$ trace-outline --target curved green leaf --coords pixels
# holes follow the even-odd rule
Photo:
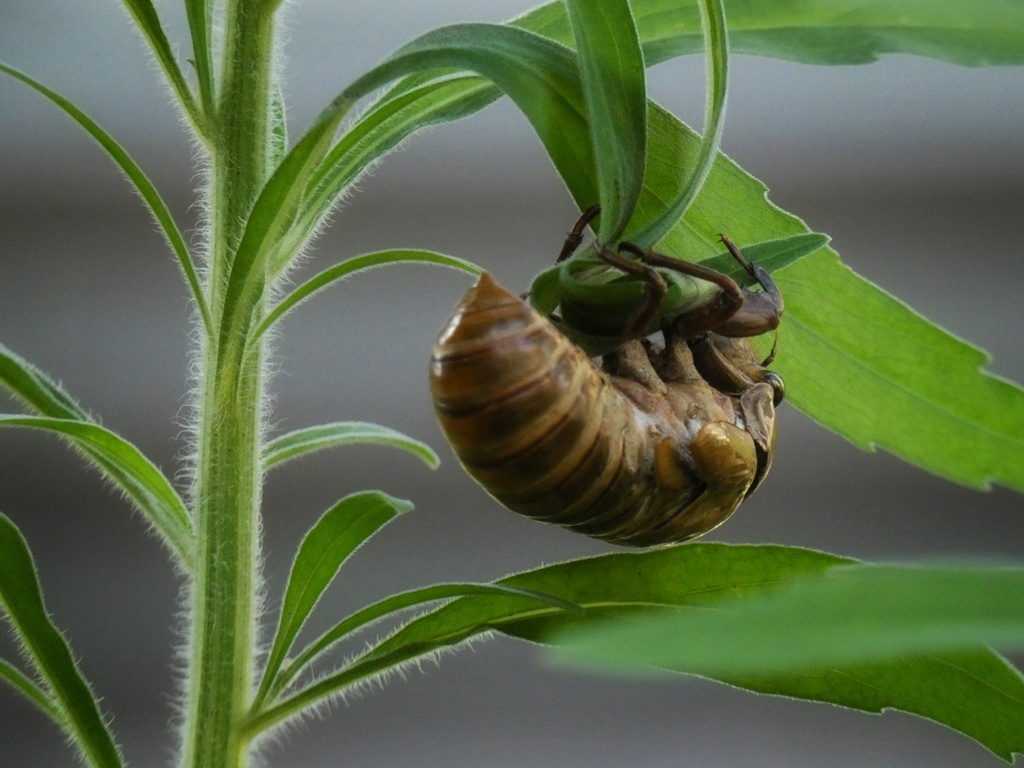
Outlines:
[[[0,344],[0,382],[18,399],[42,417],[20,416],[0,417],[0,425],[31,427],[56,432],[71,441],[92,464],[126,493],[158,531],[186,569],[191,569],[193,550],[191,522],[183,502],[165,477],[134,447],[113,433],[97,425],[90,415],[61,387],[40,370]]]
[[[64,729],[67,727],[67,721],[63,711],[58,703],[36,683],[11,664],[0,658],[0,679],[8,683],[12,688],[23,696]]]
[[[500,90],[482,78],[474,75],[412,86],[419,79],[412,75],[401,82],[405,88],[398,85],[369,107],[345,132],[325,158],[310,184],[311,190],[287,246],[295,249],[308,239],[329,211],[337,198],[368,169],[412,133],[433,124],[449,122],[482,109],[502,95]]]
[[[206,329],[208,333],[212,327],[209,311],[195,267],[184,239],[176,225],[170,212],[156,188],[129,154],[100,126],[68,100],[29,76],[0,62],[0,72],[4,72],[26,84],[47,98],[61,109],[97,141],[126,175],[144,201],[156,220],[173,251],[186,278]]]
[[[776,4],[726,1],[729,24],[729,46],[733,53],[756,54],[815,64],[846,64],[871,62],[886,53],[908,53],[965,64],[1024,64],[1024,9],[1000,0],[956,0],[950,3],[909,3],[905,9],[899,2],[848,0],[797,0],[780,9]],[[354,125],[366,131],[359,139],[374,135],[378,143],[365,145],[367,159],[351,164],[361,170],[386,151],[404,138],[425,125],[460,119],[484,108],[499,95],[479,78],[468,77],[429,83],[417,81],[418,93],[403,104],[388,107],[401,113],[401,121],[389,122],[371,110]],[[665,0],[632,0],[631,4],[647,66],[705,49],[699,9],[696,4]],[[510,25],[536,32],[570,47],[575,40],[564,2],[558,0],[541,6],[511,21]],[[340,175],[332,199],[357,172]],[[403,94],[408,85],[399,84],[390,92]],[[378,104],[388,104],[389,93]],[[788,23],[778,23],[782,13]]]
[[[358,79],[345,90],[344,95],[351,97],[363,96],[404,75],[448,68],[466,69],[477,73],[492,81],[517,104],[532,124],[550,121],[553,110],[560,113],[567,104],[583,119],[583,99],[575,57],[562,45],[522,29],[495,24],[465,23],[435,29],[404,45],[382,63]]]
[[[397,263],[419,263],[439,265],[464,271],[475,276],[483,272],[480,267],[459,258],[425,250],[413,249],[391,249],[357,256],[327,269],[298,286],[276,305],[252,332],[249,344],[254,343],[276,322],[288,312],[319,291],[340,280],[357,272]]]
[[[648,211],[642,219],[642,226],[631,226],[625,237],[643,247],[651,248],[679,221],[696,197],[707,178],[718,155],[723,130],[727,94],[729,45],[723,0],[700,0],[701,16],[706,55],[706,85],[705,128],[692,172],[686,182],[660,210]]]
[[[830,239],[826,234],[808,232],[787,237],[750,244],[743,243],[739,246],[747,260],[761,267],[770,274],[782,269],[827,245]],[[702,260],[700,264],[726,274],[742,286],[749,287],[756,285],[756,279],[747,272],[727,250],[711,258]]]
[[[263,450],[263,465],[265,470],[308,453],[343,445],[358,444],[374,444],[387,445],[405,450],[419,457],[432,469],[436,469],[441,461],[430,447],[399,432],[376,424],[361,422],[337,422],[293,431],[270,441]]]
[[[732,51],[791,60],[811,64],[838,65],[869,63],[888,53],[912,54],[970,66],[1024,64],[1024,6],[1004,0],[949,0],[939,3],[902,0],[791,0],[784,4],[726,0]],[[677,56],[699,52],[702,45],[698,10],[693,3],[680,3],[675,0],[630,0],[648,66]],[[570,45],[573,35],[562,2],[548,2],[511,22]]]
[[[405,610],[441,600],[479,594],[502,594],[528,598],[574,613],[582,613],[582,607],[568,601],[531,590],[498,584],[462,583],[446,583],[419,588],[387,597],[356,612],[340,622],[313,642],[283,668],[268,692],[268,698],[273,701],[312,662],[341,640],[384,618]],[[251,727],[253,734],[268,727],[280,716],[280,712],[272,713],[268,716],[259,712],[258,701]]]
[[[0,606],[7,615],[30,660],[52,695],[52,701],[60,708],[60,722],[92,765],[113,768],[123,767],[123,760],[100,711],[98,702],[75,662],[67,642],[51,621],[46,610],[34,563],[26,543],[17,527],[0,512]]]
[[[380,492],[372,491],[350,495],[331,507],[309,531],[300,546],[291,570],[282,605],[280,619],[256,700],[260,702],[273,682],[295,638],[324,591],[332,581],[347,558],[367,539],[400,514],[413,508],[410,502],[393,498]]]
[[[484,107],[498,97],[498,91],[479,78],[451,77],[448,69],[455,67],[480,73],[513,99],[535,127],[563,175],[576,174],[580,182],[594,177],[594,158],[585,117],[586,110],[575,56],[565,47],[521,29],[491,24],[459,24],[431,31],[399,49],[392,56],[349,86],[338,99],[357,99],[403,75],[414,74],[382,98],[344,135],[310,183],[310,192],[289,238],[292,248],[310,236],[338,196],[366,167],[412,132],[433,123],[453,120]],[[424,78],[434,75],[443,79],[423,84]],[[596,184],[592,186],[591,200],[597,200]],[[577,173],[584,166],[589,173]]]
[[[876,2],[869,6],[857,0],[838,3],[807,0],[787,6],[786,12],[794,25],[778,25],[779,9],[767,4],[728,3],[730,46],[736,52],[769,55],[815,63],[850,63],[871,61],[886,51],[930,55],[961,63],[1024,63],[1024,13],[997,0],[984,0],[980,3],[958,0],[953,4],[913,5],[913,15],[891,3]],[[422,85],[422,79],[408,78],[420,84],[417,97],[404,104],[388,106],[403,115],[398,125],[375,114],[362,138],[372,135],[380,152],[367,151],[363,159],[335,177],[335,185],[324,185],[325,197],[332,201],[360,169],[400,140],[424,125],[462,118],[488,105],[497,95],[480,81],[465,77]],[[700,15],[696,7],[669,0],[633,0],[632,5],[648,66],[678,55],[698,52],[702,46]],[[541,6],[510,23],[571,46],[574,35],[562,1]],[[443,107],[433,103],[433,96],[444,88]],[[405,94],[405,87],[399,84],[391,93]],[[942,41],[954,43],[943,48]],[[389,103],[387,95],[379,104]],[[585,179],[576,184],[585,188]]]
[[[179,66],[176,58],[162,27],[157,11],[151,0],[122,0],[125,6],[148,41],[153,52],[185,112],[195,126],[202,128],[205,122]]]
[[[646,149],[646,82],[642,52],[634,21],[627,0],[604,0],[599,3],[588,0],[566,0],[574,34],[596,167],[601,214],[598,236],[603,243],[616,242],[626,228],[640,194]]]
[[[781,9],[770,3],[727,2],[730,50],[734,53],[757,54],[816,64],[844,64],[872,62],[885,53],[910,53],[969,65],[1024,63],[1024,10],[999,0],[957,0],[951,3],[911,3],[904,9],[899,3],[853,0],[798,0]],[[344,137],[325,165],[316,203],[310,205],[309,223],[304,229],[305,240],[332,203],[363,170],[406,137],[428,125],[460,119],[482,109],[500,96],[497,90],[478,77],[449,78],[425,84],[420,75],[401,82],[352,126],[352,135]],[[684,54],[699,53],[704,47],[700,13],[696,5],[669,0],[631,0],[647,66]],[[509,23],[571,46],[575,41],[564,3],[560,0],[538,7]],[[597,200],[596,185],[588,190],[583,179],[572,185],[587,191],[585,208]],[[663,151],[660,158],[677,162],[679,156]],[[778,24],[782,12],[789,23]],[[686,186],[681,179],[675,195]],[[399,94],[404,101],[391,103]]]
[[[36,367],[0,344],[0,383],[8,389],[14,396],[28,407],[42,415],[55,418],[88,421],[93,420],[66,391]]]
[[[185,0],[185,7],[192,45],[193,58],[192,62],[196,71],[200,95],[204,110],[207,115],[213,114],[215,107],[214,69],[212,62],[213,55],[211,13],[213,4],[211,0]]]
[[[590,184],[590,199],[596,201],[595,166],[576,55],[563,45],[520,28],[489,24],[457,24],[431,31],[402,47],[380,65],[361,77],[346,90],[347,95],[364,95],[403,75],[444,68],[459,68],[476,72],[494,83],[513,100],[531,123],[557,165],[560,175]]]
[[[194,560],[194,544],[190,518],[184,504],[167,479],[136,447],[111,431],[94,423],[64,418],[0,415],[0,426],[33,428],[55,433],[68,439],[101,469],[105,475],[120,488],[143,513],[184,567],[190,570]]]
[[[772,593],[724,601],[714,611],[659,612],[581,629],[557,641],[556,659],[575,665],[651,674],[651,667],[698,674],[733,681],[753,681],[761,690],[827,701],[871,711],[894,707],[929,717],[972,736],[1008,762],[1024,750],[1024,682],[1018,672],[994,657],[982,660],[975,650],[989,644],[1006,649],[1024,649],[1024,569],[993,567],[863,566],[840,567]],[[910,685],[894,686],[893,666],[903,661],[916,678]],[[987,671],[976,677],[970,673],[979,666]]]
[[[284,265],[274,263],[279,259],[295,258],[295,252],[282,250],[282,242],[294,224],[310,178],[327,152],[337,127],[355,101],[342,95],[325,108],[312,125],[276,168],[258,195],[250,214],[230,267],[224,292],[219,343],[221,349],[232,349],[232,340],[247,337],[257,307],[263,300],[267,276],[281,271]],[[228,364],[226,360],[218,359],[220,365]]]

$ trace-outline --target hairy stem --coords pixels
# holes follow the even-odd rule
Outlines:
[[[254,597],[257,580],[258,526],[256,522],[260,498],[260,473],[258,453],[261,366],[257,355],[251,355],[237,371],[218,365],[204,383],[197,492],[198,570],[193,588],[192,665],[189,682],[188,727],[184,765],[190,768],[228,768],[245,765],[245,744],[238,734],[238,725],[251,697],[254,644]]]
[[[269,173],[271,66],[273,58],[273,17],[267,14],[252,0],[233,0],[226,24],[226,46],[216,133],[211,161],[211,226],[212,230],[209,289],[217,298],[244,228],[244,223],[259,192]]]
[[[259,343],[245,350],[245,339],[226,338],[215,332],[202,352],[194,503],[197,540],[197,570],[192,587],[190,653],[181,762],[182,768],[241,768],[246,765],[247,741],[239,727],[252,695],[259,561],[259,529],[261,486],[259,443],[262,430],[263,360]],[[223,60],[209,182],[210,226],[207,294],[215,324],[222,321],[223,288],[248,214],[268,174],[269,116],[273,51],[272,16],[252,0],[233,0],[227,12]]]

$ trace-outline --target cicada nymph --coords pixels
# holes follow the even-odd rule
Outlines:
[[[744,337],[776,328],[783,303],[769,275],[749,264],[727,240],[730,250],[766,290],[755,293],[739,288],[729,277],[696,266],[698,279],[711,279],[722,287],[714,299],[663,324],[664,347],[636,335],[654,313],[648,304],[639,308],[624,341],[599,364],[535,309],[484,274],[464,296],[435,344],[430,369],[433,400],[440,424],[463,466],[492,496],[512,511],[596,538],[623,545],[648,546],[693,539],[717,527],[759,485],[769,470],[775,443],[775,408],[782,399],[782,382]],[[636,253],[642,264],[675,267],[681,262],[624,245],[622,249]],[[602,258],[621,269],[625,258],[607,252]],[[586,222],[582,218],[569,236],[576,239]]]

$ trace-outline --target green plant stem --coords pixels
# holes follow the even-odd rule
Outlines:
[[[185,766],[192,768],[230,768],[244,765],[245,745],[237,726],[251,695],[254,639],[254,596],[257,579],[257,517],[260,498],[258,452],[261,365],[257,355],[249,355],[237,371],[225,365],[214,369],[204,401],[203,437],[199,455],[200,481],[197,488],[199,563],[193,597],[193,668],[190,677],[189,727]]]
[[[259,578],[259,526],[261,491],[260,438],[262,429],[263,347],[258,344],[245,348],[245,338],[224,337],[215,332],[202,350],[195,488],[197,567],[192,590],[190,666],[186,692],[182,768],[243,768],[248,744],[239,727],[252,695],[257,595]],[[269,115],[273,53],[273,17],[248,0],[233,0],[227,12],[220,101],[211,150],[209,189],[210,220],[207,289],[215,323],[223,322],[223,288],[249,212],[268,175]]]
[[[227,48],[224,59],[224,72],[211,165],[212,203],[211,224],[215,238],[211,243],[209,287],[216,295],[230,265],[230,257],[241,238],[246,219],[259,192],[269,173],[271,66],[273,58],[273,17],[264,13],[259,5],[245,0],[233,0],[226,24]]]

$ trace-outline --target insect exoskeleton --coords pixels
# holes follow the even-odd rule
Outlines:
[[[775,442],[775,406],[781,398],[781,378],[765,369],[748,341],[704,331],[696,335],[685,317],[665,326],[663,349],[642,338],[626,340],[599,365],[541,314],[485,273],[463,298],[435,344],[429,370],[433,399],[441,426],[463,466],[499,502],[515,512],[617,544],[647,546],[687,540],[708,532],[727,518],[768,473]]]

